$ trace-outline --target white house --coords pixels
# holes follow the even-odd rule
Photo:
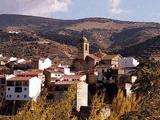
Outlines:
[[[39,59],[39,64],[38,62],[39,66],[38,68],[41,70],[42,70],[46,69],[52,66],[52,61],[48,58],[43,58]]]
[[[52,78],[60,79],[64,74],[61,72],[56,71],[52,71],[50,75],[51,79]]]
[[[135,58],[131,57],[125,57],[121,59],[120,59],[118,63],[119,68],[126,68],[137,67],[135,66],[139,65],[139,63]]]
[[[71,72],[69,67],[59,67],[56,69],[66,75],[75,75],[75,73]]]
[[[77,107],[77,111],[80,111],[81,106],[88,106],[88,84],[82,81],[83,82],[79,82],[77,85],[77,98],[76,96],[77,100],[77,104],[75,105],[77,105],[76,109]]]
[[[37,58],[35,58],[32,60],[32,64],[35,70],[36,69],[43,70],[48,68],[52,66],[52,62],[51,59],[47,58],[39,58],[41,59]]]
[[[21,100],[19,101],[27,100],[31,99],[36,100],[38,96],[39,96],[41,92],[41,88],[42,80],[38,79],[40,78],[34,77],[12,77],[6,80],[6,82],[7,86],[6,84],[6,100]]]

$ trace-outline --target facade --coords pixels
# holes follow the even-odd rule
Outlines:
[[[6,95],[5,99],[8,100],[15,100],[19,101],[17,100],[23,101],[23,100],[25,101],[31,99],[36,100],[38,96],[39,96],[41,92],[41,88],[42,80],[38,79],[40,78],[34,77],[12,77],[6,80]]]
[[[83,106],[88,106],[88,84],[84,82],[79,82],[77,85],[77,97],[75,98],[77,98],[76,102],[77,100],[76,105],[77,111],[80,111],[80,108]]]
[[[140,64],[139,63],[135,58],[131,57],[125,57],[121,59],[120,59],[118,64],[119,68],[128,68],[131,67],[129,68],[134,67],[138,67],[136,66]]]
[[[52,66],[52,61],[48,58],[42,58],[38,59],[40,58],[36,58],[32,60],[32,65],[34,69],[36,69],[43,70],[48,68]]]
[[[118,54],[108,54],[104,55],[101,59],[101,63],[102,62],[107,65],[111,66],[113,68],[117,68],[120,66],[118,64],[119,62],[122,58],[122,56]]]
[[[2,101],[5,97],[6,83],[6,78],[4,74],[1,74],[0,77],[0,101]]]

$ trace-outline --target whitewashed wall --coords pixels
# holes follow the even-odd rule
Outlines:
[[[77,111],[80,111],[80,107],[83,106],[88,106],[88,84],[84,82],[79,82],[77,85]]]

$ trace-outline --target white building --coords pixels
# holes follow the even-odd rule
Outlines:
[[[134,82],[135,84],[136,79],[137,81],[137,76],[131,76],[131,81],[126,83],[125,84],[126,95],[129,97],[132,95],[132,90],[131,89]]]
[[[139,63],[135,58],[131,57],[125,57],[121,59],[120,59],[118,63],[119,68],[128,68],[137,67],[135,66],[139,65]]]
[[[42,80],[38,79],[40,78],[34,77],[12,77],[6,80],[6,82],[7,86],[6,84],[6,100],[27,100],[31,99],[36,100],[38,96],[39,96],[41,92],[41,88]]]
[[[39,59],[39,64],[38,62],[39,66],[38,68],[41,70],[47,69],[48,68],[52,66],[52,61],[48,58],[41,58],[43,59]]]
[[[77,85],[77,104],[76,105],[77,111],[80,111],[81,106],[88,106],[88,84],[84,82],[79,82]]]
[[[50,77],[52,78],[59,79],[64,75],[62,72],[54,71],[50,73]]]
[[[48,68],[52,66],[52,62],[51,59],[47,58],[42,58],[38,59],[40,58],[36,58],[32,60],[33,67],[36,69],[43,70]]]
[[[66,75],[75,75],[75,73],[71,72],[69,67],[59,67],[56,69]]]

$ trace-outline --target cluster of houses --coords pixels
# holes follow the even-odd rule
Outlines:
[[[139,63],[135,58],[131,57],[123,57],[118,54],[109,54],[99,51],[93,54],[90,54],[89,49],[89,43],[86,37],[83,36],[80,40],[78,47],[78,53],[77,58],[73,59],[72,65],[65,65],[60,62],[55,64],[51,59],[47,58],[34,58],[31,60],[20,59],[12,57],[7,59],[0,54],[0,66],[7,66],[13,70],[7,73],[0,74],[0,98],[1,102],[5,100],[8,101],[27,101],[31,99],[36,100],[40,96],[44,94],[47,96],[48,101],[54,101],[65,95],[66,91],[67,91],[68,87],[74,83],[74,81],[77,81],[77,91],[76,102],[77,108],[76,106],[77,111],[80,111],[81,106],[88,106],[89,92],[89,86],[93,84],[97,86],[99,85],[108,83],[108,84],[112,83],[116,84],[118,88],[125,90],[127,96],[130,96],[132,94],[131,89],[132,84],[134,83],[137,78],[138,77],[132,73],[135,71],[137,66]]]

